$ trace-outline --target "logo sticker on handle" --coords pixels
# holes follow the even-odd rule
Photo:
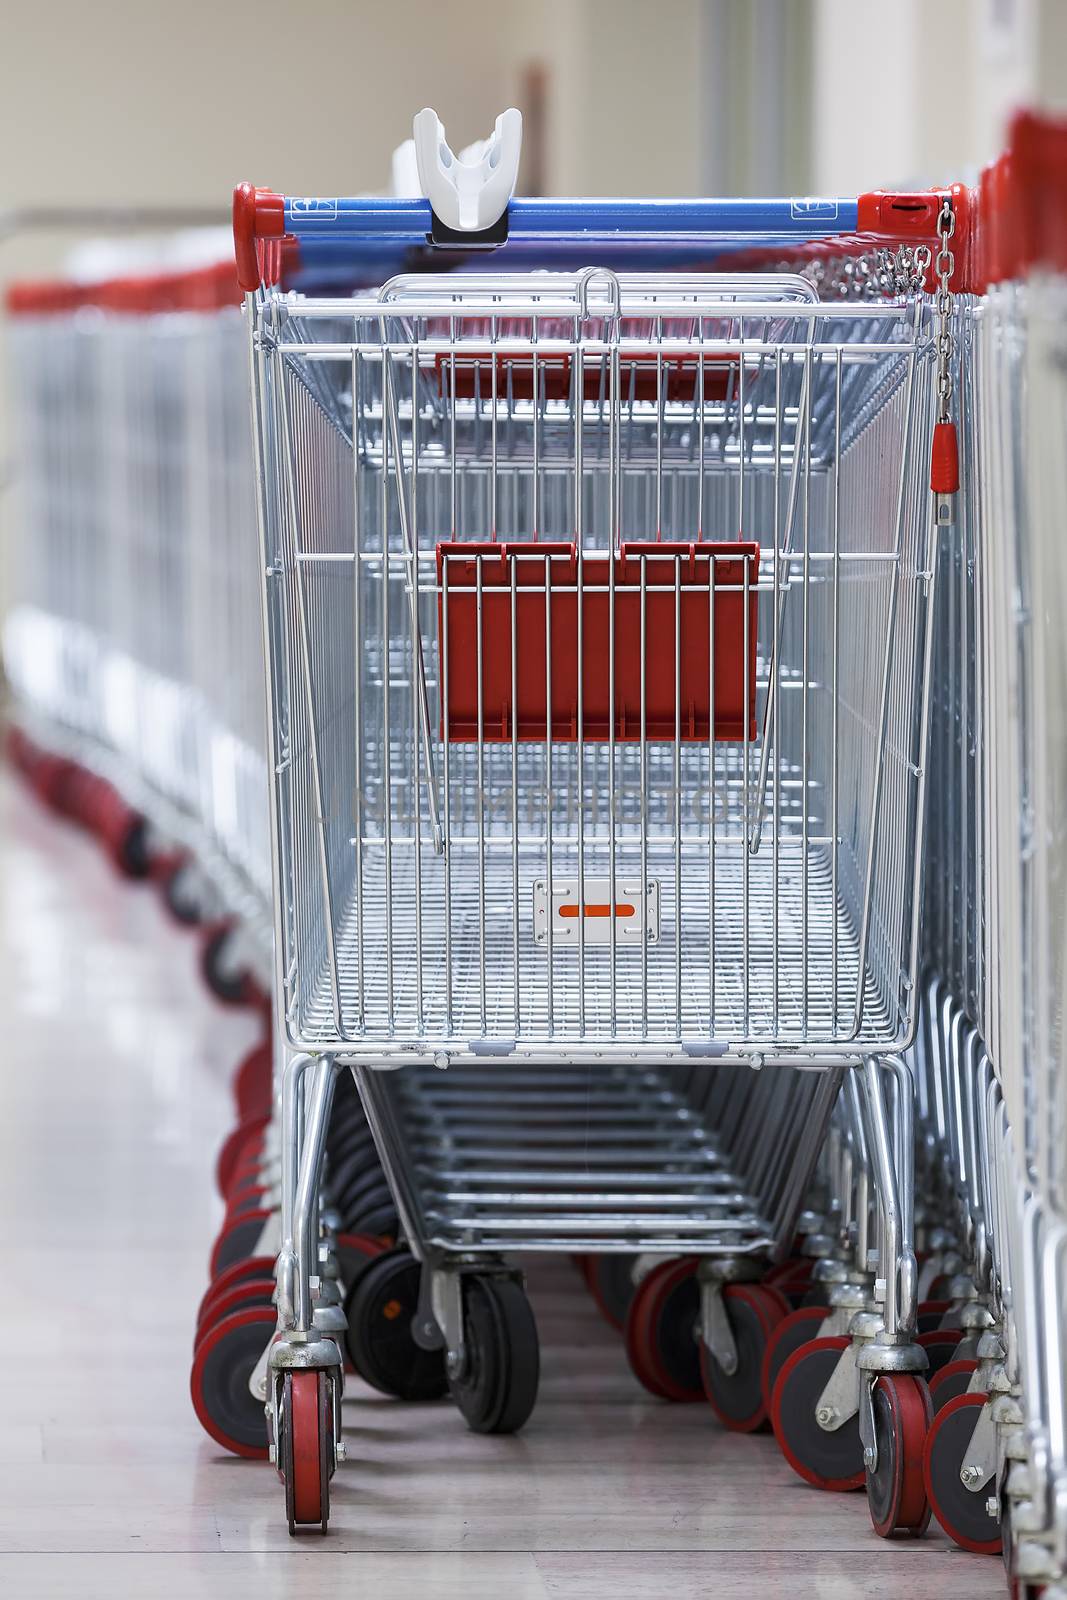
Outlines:
[[[810,197],[799,197],[791,200],[790,204],[791,218],[796,221],[811,221],[828,222],[837,220],[839,208],[837,201]]]
[[[539,946],[548,947],[550,913],[552,947],[578,948],[582,940],[581,928],[584,924],[584,944],[586,948],[610,945],[612,922],[609,878],[586,876],[584,880],[584,906],[580,900],[577,877],[554,880],[550,900],[546,882],[540,879],[534,883],[533,912],[535,941]],[[614,919],[616,947],[642,943],[642,896],[640,880],[618,872],[615,882]],[[644,940],[651,945],[658,943],[660,932],[660,893],[658,881],[650,879],[646,883],[644,899]]]
[[[292,198],[289,203],[291,217],[297,220],[312,221],[335,222],[338,216],[338,203],[336,198],[314,197]]]

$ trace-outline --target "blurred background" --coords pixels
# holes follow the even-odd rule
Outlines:
[[[67,272],[81,233],[100,233],[99,214],[107,206],[181,207],[225,227],[233,184],[245,179],[286,192],[348,193],[389,189],[391,157],[423,104],[436,107],[455,150],[489,133],[498,112],[513,103],[525,113],[522,192],[556,194],[855,194],[868,189],[968,179],[1001,148],[1007,115],[1022,103],[1055,109],[1067,104],[1067,7],[1062,0],[897,0],[611,0],[374,0],[185,0],[180,7],[151,0],[54,0],[22,9],[0,57],[0,285],[16,277]],[[0,397],[0,459],[9,478],[11,420]],[[0,497],[0,534],[12,515],[10,495]]]
[[[244,179],[295,192],[358,192],[387,184],[391,150],[410,134],[413,112],[431,103],[442,117],[454,149],[488,133],[499,110],[516,103],[526,115],[524,189],[558,194],[849,193],[922,179],[961,179],[998,150],[1006,112],[1021,103],[1059,105],[1067,92],[1067,9],[1062,0],[860,0],[604,0],[321,0],[185,0],[179,7],[152,0],[54,0],[20,10],[0,59],[0,137],[5,154],[0,207],[141,202],[226,207],[233,182]],[[5,245],[3,276],[59,263],[64,240],[43,233]]]

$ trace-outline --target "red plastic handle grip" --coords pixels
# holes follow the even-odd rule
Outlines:
[[[955,494],[959,488],[959,473],[957,435],[955,424],[951,422],[940,422],[935,425],[932,446],[931,471],[931,490],[936,494]]]
[[[262,284],[276,281],[280,271],[280,242],[284,235],[284,198],[271,190],[245,183],[235,187],[233,197],[233,221],[234,247],[238,281],[242,290],[247,293],[252,292]]]

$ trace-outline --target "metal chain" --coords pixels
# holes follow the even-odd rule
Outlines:
[[[895,249],[877,248],[858,256],[848,255],[825,257],[801,267],[801,275],[813,283],[821,300],[878,300],[887,297],[901,297],[916,293],[923,287],[932,259],[930,248],[925,245],[914,247],[902,244]],[[785,272],[796,270],[793,262],[784,260],[778,264],[778,270]]]
[[[937,421],[946,422],[950,419],[952,388],[951,364],[953,349],[952,321],[953,297],[949,284],[955,265],[955,260],[950,243],[955,230],[955,217],[950,198],[945,196],[937,221],[939,250],[933,265],[938,281],[935,303],[938,320],[938,331],[936,341],[937,374],[936,383],[937,405]]]

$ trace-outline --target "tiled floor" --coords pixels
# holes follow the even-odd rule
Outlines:
[[[334,1518],[328,1538],[287,1538],[277,1478],[265,1465],[226,1458],[202,1435],[187,1397],[192,1324],[219,1209],[210,1180],[214,1151],[229,1117],[227,1074],[252,1034],[251,1024],[214,1006],[197,982],[191,937],[168,925],[151,890],[121,885],[88,840],[47,817],[0,771],[0,969],[3,1081],[0,1145],[0,1266],[6,1291],[7,1358],[0,1367],[0,1594],[13,1600],[232,1599],[337,1594],[406,1600],[591,1600],[870,1596],[896,1600],[980,1600],[1005,1593],[1000,1563],[957,1553],[936,1533],[918,1546],[888,1546],[872,1535],[862,1496],[820,1496],[793,1476],[770,1439],[725,1436],[704,1406],[666,1407],[648,1399],[630,1376],[618,1341],[599,1321],[568,1263],[538,1263],[531,1281],[544,1346],[541,1400],[527,1432],[512,1441],[471,1437],[449,1405],[403,1408],[354,1388],[344,1408],[349,1459],[334,1482]]]

